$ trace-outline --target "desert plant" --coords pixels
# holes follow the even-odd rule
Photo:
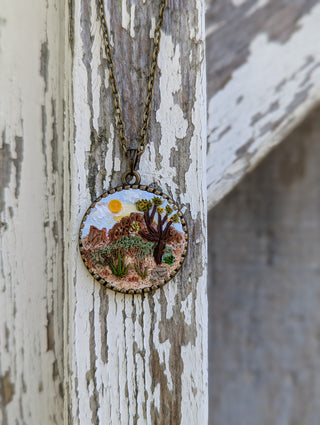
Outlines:
[[[129,267],[130,266],[125,264],[125,260],[122,258],[120,249],[119,249],[117,254],[117,258],[116,259],[113,257],[109,264],[109,266],[111,270],[114,275],[120,278],[122,278],[126,276],[128,272]]]
[[[147,277],[148,273],[148,267],[145,267],[144,271],[143,269],[142,271],[142,266],[137,264],[134,264],[134,267],[138,275],[143,279],[145,279]]]
[[[147,242],[143,240],[140,236],[131,235],[129,236],[123,236],[116,240],[106,247],[106,252],[111,255],[116,251],[120,250],[123,254],[128,252],[130,250],[135,250],[140,261],[152,254],[154,247],[154,243],[149,241]]]
[[[175,256],[172,254],[165,254],[162,258],[163,263],[168,264],[170,266],[172,266],[173,265],[175,260]]]
[[[141,230],[141,226],[139,222],[133,222],[131,225],[132,230],[136,232],[139,232]]]
[[[160,197],[155,197],[150,200],[143,199],[136,202],[135,204],[138,210],[144,213],[144,220],[148,231],[140,230],[139,233],[144,239],[155,243],[153,254],[156,264],[161,264],[163,255],[164,255],[166,243],[170,237],[170,229],[173,223],[178,223],[180,220],[177,213],[171,216],[174,210],[169,204],[164,208],[161,207],[163,201]],[[154,217],[157,212],[157,222],[154,222]],[[164,217],[161,215],[165,213]]]
[[[99,265],[99,264],[103,266],[107,265],[109,261],[108,256],[107,248],[106,246],[100,249],[97,249],[89,253],[89,257],[94,265]]]

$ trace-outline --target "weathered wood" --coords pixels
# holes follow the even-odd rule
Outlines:
[[[63,29],[63,16],[58,1],[45,2],[41,1],[32,2],[2,1],[0,15],[0,135],[0,305],[0,421],[1,425],[26,424],[61,424],[63,420],[63,354],[62,311],[63,289],[62,258],[62,181],[60,177],[62,170],[62,152],[58,147],[62,145],[63,119],[63,104],[61,94],[60,77],[63,73],[63,61],[59,60],[61,46],[59,34]]]
[[[319,260],[320,256],[320,171],[319,167],[320,155],[320,109],[308,119],[223,201],[209,214],[209,318],[210,424],[223,425],[318,424],[320,415],[320,377],[317,372],[319,368],[320,284]]]
[[[162,35],[158,77],[154,97],[154,111],[151,117],[150,141],[139,165],[143,182],[161,187],[182,205],[188,222],[191,241],[188,255],[184,266],[175,279],[152,295],[136,296],[117,294],[104,289],[90,277],[77,252],[77,233],[82,216],[91,202],[105,190],[120,183],[122,173],[128,169],[119,149],[114,123],[111,95],[95,1],[85,0],[73,4],[73,80],[74,138],[70,139],[69,152],[70,168],[65,177],[70,199],[66,203],[66,267],[68,275],[67,309],[68,317],[68,360],[67,369],[70,376],[67,405],[73,424],[184,424],[205,424],[207,420],[207,317],[205,275],[205,218],[204,151],[206,132],[206,121],[204,55],[204,5],[200,0],[178,1],[171,1]],[[141,121],[152,42],[151,37],[159,2],[131,1],[107,2],[112,39],[115,46],[114,60],[130,144],[134,144]]]
[[[1,11],[0,30],[1,91],[0,200],[1,263],[0,334],[0,422],[5,425],[16,423],[69,424],[168,424],[207,423],[207,340],[205,216],[205,137],[204,6],[201,0],[189,0],[183,12],[179,1],[171,2],[165,24],[159,61],[159,77],[156,84],[149,145],[140,166],[143,182],[160,186],[180,203],[188,221],[191,242],[184,268],[173,281],[153,295],[138,297],[120,295],[104,289],[89,276],[78,253],[77,234],[82,215],[92,199],[110,186],[118,184],[126,166],[120,155],[115,135],[111,97],[95,0],[77,2],[6,2]],[[113,40],[117,46],[115,60],[128,134],[135,133],[140,124],[151,42],[150,35],[157,7],[156,3],[122,1],[109,5]]]
[[[289,0],[212,0],[207,2],[207,63],[208,85],[208,203],[209,209],[227,194],[247,172],[251,169],[300,122],[320,100],[320,33],[318,28],[320,19],[320,0],[297,0],[293,2]]]

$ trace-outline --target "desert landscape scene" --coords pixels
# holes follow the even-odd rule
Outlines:
[[[141,190],[124,190],[103,198],[92,208],[83,221],[83,226],[80,239],[80,248],[83,260],[88,268],[116,288],[128,290],[137,290],[160,284],[169,279],[180,266],[181,261],[184,257],[186,244],[186,235],[181,222],[182,215],[171,201]]]

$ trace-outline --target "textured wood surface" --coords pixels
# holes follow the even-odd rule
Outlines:
[[[208,94],[208,163],[207,168],[209,209],[227,194],[246,173],[250,170],[301,121],[320,100],[320,33],[319,29],[320,13],[320,0],[208,0],[206,13]]]
[[[205,233],[206,227],[205,143],[206,139],[206,101],[204,55],[204,6],[201,0],[171,1],[164,28],[159,63],[159,77],[156,83],[149,145],[140,165],[143,183],[161,187],[180,204],[188,222],[191,244],[184,267],[176,278],[155,294],[134,297],[117,294],[104,289],[88,274],[78,252],[78,230],[82,216],[94,198],[113,185],[118,185],[126,166],[116,142],[110,91],[95,0],[57,2],[4,2],[0,16],[1,113],[0,170],[0,273],[1,279],[0,317],[0,421],[2,425],[21,424],[172,424],[207,423],[207,342],[206,259]],[[113,43],[117,46],[115,60],[127,128],[131,144],[140,125],[146,86],[146,78],[157,2],[136,1],[108,2],[108,18],[111,22]]]
[[[204,51],[204,8],[201,0],[171,1],[162,35],[158,77],[155,88],[153,111],[150,123],[150,141],[139,165],[143,183],[160,187],[181,205],[187,221],[192,242],[184,266],[175,279],[152,295],[134,296],[114,293],[103,288],[90,277],[78,254],[77,241],[78,227],[85,212],[91,202],[104,191],[120,183],[122,174],[128,168],[119,149],[113,118],[111,90],[109,86],[95,1],[84,0],[73,4],[73,83],[74,137],[69,146],[70,169],[65,181],[70,188],[70,204],[66,205],[67,229],[66,263],[68,288],[68,330],[69,414],[73,424],[190,424],[205,424],[207,420],[207,318],[205,272],[205,160],[206,121]],[[149,65],[153,31],[159,3],[138,1],[107,2],[112,41],[116,47],[114,59],[130,145],[134,146],[136,133],[140,127]]]
[[[186,264],[176,280],[152,297],[131,298],[106,292],[89,278],[77,252],[77,230],[83,213],[94,198],[119,181],[126,166],[119,154],[111,112],[111,99],[94,0],[40,2],[20,2],[4,0],[0,14],[1,109],[0,114],[0,270],[2,295],[0,299],[0,420],[5,425],[13,423],[61,423],[65,406],[65,420],[71,423],[99,423],[110,418],[116,423],[206,423],[206,358],[205,237],[204,162],[205,116],[204,29],[202,0],[171,0],[162,40],[159,78],[156,85],[149,146],[141,164],[143,182],[160,186],[181,204],[186,214],[193,243]],[[319,100],[319,1],[218,0],[207,3],[208,135],[208,170],[209,206],[213,206],[275,145],[302,119]],[[113,41],[117,45],[116,66],[128,132],[135,134],[141,122],[141,113],[152,31],[157,4],[153,1],[109,2]]]
[[[320,414],[320,339],[319,335],[320,323],[320,220],[320,171],[319,167],[320,155],[320,109],[307,120],[222,202],[209,214],[209,318],[210,424],[219,425],[290,425],[294,424],[318,425]]]
[[[59,31],[63,31],[58,1],[14,2],[5,0],[1,2],[0,21],[0,186],[0,419],[1,425],[26,424],[61,424],[63,420],[63,335],[62,312],[63,307],[62,248],[62,151],[58,148],[62,145],[63,108],[59,75],[64,72],[61,67]]]

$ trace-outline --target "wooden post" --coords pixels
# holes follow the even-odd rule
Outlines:
[[[63,295],[65,282],[63,276],[63,202],[62,158],[64,112],[62,89],[64,66],[63,54],[64,48],[64,13],[61,1],[5,1],[1,3],[0,22],[0,132],[1,136],[0,143],[0,421],[1,425],[22,424],[63,424],[63,351]]]
[[[67,271],[66,314],[68,397],[69,421],[75,424],[192,424],[205,424],[207,420],[207,310],[205,273],[205,216],[206,210],[205,177],[206,117],[204,57],[204,2],[199,0],[189,0],[184,2],[170,1],[162,34],[158,76],[156,82],[150,128],[150,136],[146,151],[140,162],[140,170],[143,183],[157,185],[178,200],[187,218],[191,238],[189,252],[184,267],[173,281],[153,294],[138,296],[118,294],[103,288],[90,277],[78,254],[77,241],[78,228],[83,215],[91,202],[104,191],[119,184],[127,165],[119,149],[108,77],[96,2],[89,0],[74,3],[73,87],[74,138],[70,138],[65,180],[69,195],[65,204],[65,267]],[[146,93],[146,78],[149,71],[153,29],[158,11],[158,2],[124,1],[107,3],[107,17],[114,46],[114,61],[128,135],[135,137],[141,127],[143,106]]]
[[[205,169],[206,123],[204,52],[204,0],[170,1],[162,36],[158,72],[150,125],[150,140],[139,167],[143,182],[160,186],[179,202],[188,222],[190,241],[189,253],[182,269],[173,281],[152,295],[132,296],[117,294],[103,288],[87,273],[78,251],[78,229],[83,214],[93,199],[111,186],[118,185],[126,165],[119,151],[114,122],[111,96],[95,0],[68,1],[56,0],[47,3],[40,1],[5,1],[1,9],[0,26],[1,99],[0,186],[0,288],[0,422],[4,425],[17,423],[38,424],[203,424],[207,423],[207,327],[205,219],[206,207]],[[136,135],[141,124],[154,25],[159,2],[127,1],[106,3],[113,43],[116,47],[114,57],[128,134]]]

